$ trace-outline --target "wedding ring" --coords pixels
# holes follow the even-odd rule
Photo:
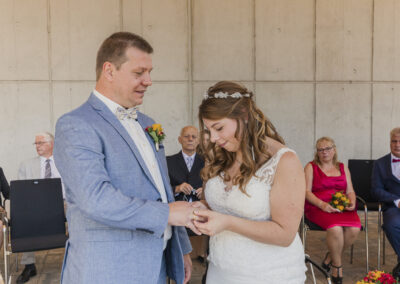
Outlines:
[[[196,220],[196,214],[195,216],[194,211],[192,211],[191,218],[191,220]]]

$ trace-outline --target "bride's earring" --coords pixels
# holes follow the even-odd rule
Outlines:
[[[254,162],[255,160],[254,148],[252,144],[251,148],[252,158]]]

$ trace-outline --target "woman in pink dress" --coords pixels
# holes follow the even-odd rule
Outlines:
[[[305,215],[309,220],[323,228],[327,233],[326,239],[328,250],[322,265],[329,273],[332,266],[331,277],[334,283],[342,283],[342,255],[344,248],[351,246],[358,236],[361,226],[360,220],[355,210],[356,196],[352,184],[349,169],[342,163],[338,162],[336,148],[334,141],[328,137],[322,137],[316,141],[316,150],[314,160],[306,165],[305,169],[306,183],[306,192]],[[342,212],[332,207],[329,203],[333,194],[340,191],[344,192],[350,200],[350,205]]]

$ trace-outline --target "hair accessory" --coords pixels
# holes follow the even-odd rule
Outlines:
[[[239,98],[237,99],[244,97],[250,97],[250,94],[247,93],[243,94],[236,92],[232,94],[228,94],[227,92],[220,92],[216,93],[212,96],[208,95],[208,93],[207,91],[204,95],[204,99],[206,100],[210,98],[229,98],[227,97],[234,98]]]

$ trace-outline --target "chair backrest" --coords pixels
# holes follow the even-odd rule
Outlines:
[[[350,159],[348,162],[348,167],[351,174],[351,178],[353,185],[355,191],[357,195],[363,199],[368,203],[377,203],[378,201],[372,196],[371,191],[371,179],[373,168],[374,160]]]
[[[11,181],[10,186],[10,201],[11,233],[11,244],[15,240],[30,240],[24,244],[24,249],[28,251],[55,248],[54,242],[49,248],[45,248],[46,244],[41,241],[39,247],[33,247],[29,248],[30,245],[34,246],[40,238],[49,238],[56,235],[61,236],[60,240],[63,240],[62,235],[66,235],[64,210],[64,206],[62,194],[61,179],[44,179]]]

